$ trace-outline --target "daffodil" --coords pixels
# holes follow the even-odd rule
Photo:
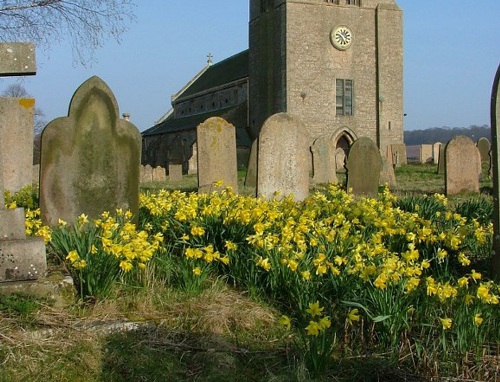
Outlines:
[[[324,309],[324,307],[320,307],[320,305],[319,301],[317,301],[313,303],[309,303],[309,308],[305,311],[313,317],[322,315],[321,314]]]
[[[450,318],[439,318],[440,321],[444,330],[447,330],[451,328],[452,326],[452,319]]]
[[[350,323],[361,320],[360,319],[359,310],[356,308],[349,310],[349,312],[347,318]]]
[[[291,326],[291,320],[288,316],[284,315],[282,315],[279,320],[279,325],[283,326],[288,330],[290,330]]]

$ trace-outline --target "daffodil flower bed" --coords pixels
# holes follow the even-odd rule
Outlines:
[[[455,360],[467,352],[479,352],[485,344],[500,342],[499,285],[490,280],[475,267],[477,259],[488,257],[491,249],[492,224],[462,217],[447,206],[447,199],[441,195],[428,196],[423,206],[412,202],[406,206],[386,189],[376,199],[355,197],[333,184],[299,203],[288,197],[271,200],[233,194],[230,189],[210,194],[195,194],[163,190],[156,193],[141,194],[138,228],[105,215],[90,228],[82,230],[83,223],[78,221],[74,229],[60,231],[73,235],[86,233],[85,245],[81,248],[69,244],[64,248],[69,266],[80,271],[104,267],[102,263],[94,261],[94,251],[113,259],[113,269],[121,274],[136,268],[147,268],[166,259],[177,269],[184,287],[195,285],[209,276],[223,275],[229,282],[267,298],[279,307],[283,314],[278,323],[295,333],[297,345],[302,349],[306,363],[311,371],[320,372],[333,354],[356,354],[369,348],[398,360],[409,357],[420,365],[429,364],[430,353]],[[58,234],[53,231],[51,244],[62,248]]]

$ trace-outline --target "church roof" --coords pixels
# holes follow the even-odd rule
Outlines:
[[[209,118],[217,116],[225,119],[236,126],[242,125],[246,127],[246,123],[237,123],[241,115],[246,117],[247,111],[247,106],[246,101],[238,105],[208,112],[189,116],[181,118],[174,118],[174,115],[172,114],[160,123],[142,132],[143,137],[159,135],[176,132],[196,129],[197,126]],[[245,128],[240,128],[236,127],[236,138],[238,146],[250,146],[252,141]]]
[[[175,99],[178,100],[189,97],[201,92],[219,87],[241,79],[247,78],[249,74],[249,51],[248,49],[210,66],[189,86],[181,93],[176,95]]]

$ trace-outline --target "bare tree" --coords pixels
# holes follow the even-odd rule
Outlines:
[[[105,39],[110,35],[120,42],[120,37],[127,29],[127,25],[135,19],[132,10],[134,4],[133,0],[0,0],[0,41],[6,42],[23,41],[31,41],[40,46],[47,48],[52,44],[68,38],[72,46],[74,59],[83,64],[92,61],[95,48],[101,47]]]
[[[13,83],[6,88],[2,93],[3,98],[4,97],[29,98],[33,98],[24,87],[22,84],[17,83]],[[35,135],[39,134],[43,129],[47,123],[44,112],[39,108],[35,106],[34,115],[34,129]]]

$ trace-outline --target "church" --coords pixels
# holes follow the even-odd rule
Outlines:
[[[301,118],[305,123],[312,145],[316,139],[327,137],[347,154],[351,144],[360,137],[368,137],[376,143],[382,155],[391,161],[397,156],[405,159],[403,137],[403,14],[394,0],[250,0],[249,49],[214,64],[209,55],[208,64],[171,98],[172,108],[152,127],[143,132],[143,163],[167,168],[169,164],[183,164],[185,173],[189,168],[189,162],[196,150],[196,127],[209,117],[220,116],[236,126],[238,166],[245,166],[250,146],[267,118],[276,113],[286,112]]]

